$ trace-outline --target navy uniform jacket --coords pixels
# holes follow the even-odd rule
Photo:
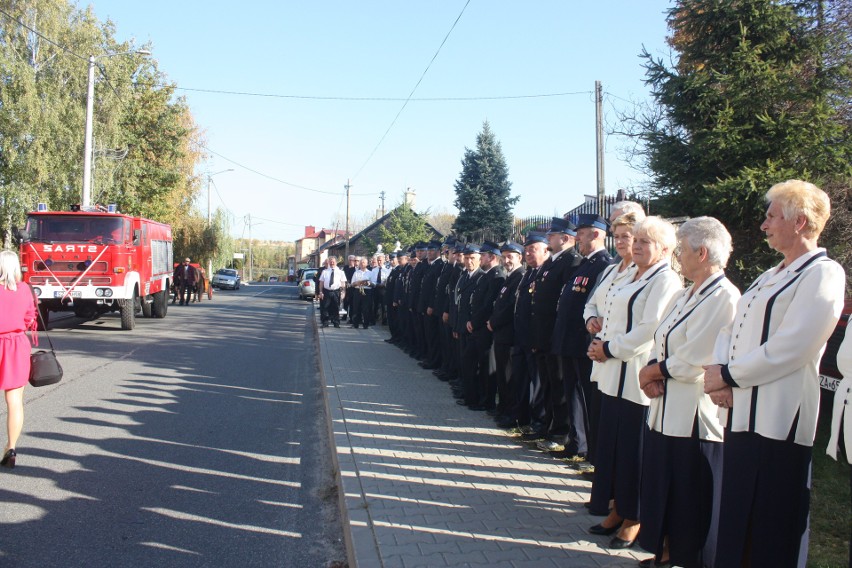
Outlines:
[[[437,258],[431,265],[427,264],[425,270],[421,285],[421,292],[418,300],[417,311],[424,314],[434,301],[438,279],[440,277],[444,262],[441,258]]]
[[[418,304],[422,282],[426,267],[426,261],[417,262],[417,266],[409,273],[408,295],[406,307],[411,309],[416,310]]]
[[[471,322],[475,332],[483,330],[488,331],[486,325],[493,311],[494,303],[505,281],[504,271],[498,266],[494,266],[482,275],[476,285],[471,296],[471,316],[469,320]]]
[[[518,286],[516,298],[514,317],[514,345],[528,348],[531,347],[530,324],[531,305],[532,295],[531,288],[539,269],[527,268]]]
[[[431,302],[428,307],[432,307],[434,313],[440,316],[444,313],[449,311],[449,291],[448,286],[455,267],[452,263],[445,261],[442,266],[441,273],[437,281],[435,293]]]
[[[412,268],[409,264],[407,264],[401,268],[398,277],[395,283],[393,295],[393,301],[400,307],[404,307],[407,289],[408,277]]]
[[[454,328],[457,316],[458,303],[457,305],[456,287],[464,272],[461,262],[454,265],[447,288],[448,298],[448,308],[446,311],[449,315],[449,325]]]
[[[466,323],[471,319],[471,304],[470,300],[477,283],[484,273],[481,269],[477,268],[472,274],[465,271],[459,279],[456,289],[457,305],[457,309],[456,320],[452,330],[460,334],[467,334]]]
[[[571,248],[560,254],[555,260],[551,257],[546,260],[539,270],[533,285],[530,319],[530,344],[534,349],[549,353],[551,349],[552,335],[556,318],[557,304],[563,287],[569,283],[576,268],[583,258]]]
[[[572,280],[563,289],[558,302],[557,316],[553,331],[552,342],[552,353],[568,357],[586,357],[590,340],[587,332],[583,314],[588,297],[600,274],[613,261],[610,255],[604,248],[587,259],[583,259],[579,267],[575,270]]]
[[[506,276],[503,286],[500,290],[494,303],[494,307],[489,321],[494,333],[494,342],[511,345],[514,340],[514,314],[518,287],[524,275],[524,271],[520,268],[518,268]]]
[[[386,288],[385,301],[386,305],[391,305],[395,301],[396,287],[398,281],[403,267],[398,265],[393,267],[390,272],[385,283]]]

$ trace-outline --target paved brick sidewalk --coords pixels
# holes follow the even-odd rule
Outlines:
[[[360,568],[401,568],[459,566],[487,566],[495,568],[637,566],[637,560],[650,556],[637,548],[630,551],[612,552],[604,548],[610,538],[589,535],[586,529],[602,519],[588,515],[583,505],[589,498],[590,483],[555,459],[505,435],[485,413],[471,411],[455,404],[447,385],[417,366],[414,360],[382,340],[388,337],[385,327],[354,330],[344,323],[342,328],[319,328],[321,362],[344,494],[350,558]]]

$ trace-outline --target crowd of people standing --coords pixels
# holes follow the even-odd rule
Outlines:
[[[641,566],[803,566],[807,556],[811,456],[820,398],[818,366],[822,351],[840,316],[845,296],[845,271],[816,242],[831,212],[827,194],[810,183],[794,180],[774,185],[766,195],[768,207],[761,229],[769,246],[783,256],[782,262],[765,272],[742,294],[724,275],[733,240],[722,222],[708,217],[691,218],[678,227],[659,217],[645,215],[638,203],[616,203],[609,218],[585,214],[571,220],[554,217],[548,231],[528,233],[523,243],[422,242],[384,258],[350,259],[349,273],[333,266],[322,275],[323,321],[335,323],[336,306],[329,296],[350,284],[345,306],[353,327],[374,325],[386,316],[392,342],[449,385],[458,405],[492,414],[498,426],[562,458],[580,472],[594,474],[589,511],[604,518],[588,531],[608,538],[611,549],[640,546],[653,554]],[[617,256],[613,259],[604,246],[607,230],[612,232]],[[833,447],[843,452],[845,422]],[[676,256],[679,274],[671,265]]]

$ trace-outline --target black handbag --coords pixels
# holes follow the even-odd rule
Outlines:
[[[63,378],[63,370],[57,359],[53,345],[47,332],[47,327],[38,308],[38,301],[33,294],[36,304],[36,309],[38,316],[42,323],[42,327],[50,345],[50,351],[40,350],[31,353],[31,366],[29,378],[29,383],[34,387],[41,387],[57,383]]]

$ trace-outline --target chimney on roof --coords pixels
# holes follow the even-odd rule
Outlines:
[[[305,226],[305,231],[304,238],[306,238],[312,235],[316,232],[316,228],[313,226]]]
[[[405,202],[412,210],[415,208],[416,196],[415,191],[410,187],[406,189],[404,196]]]

